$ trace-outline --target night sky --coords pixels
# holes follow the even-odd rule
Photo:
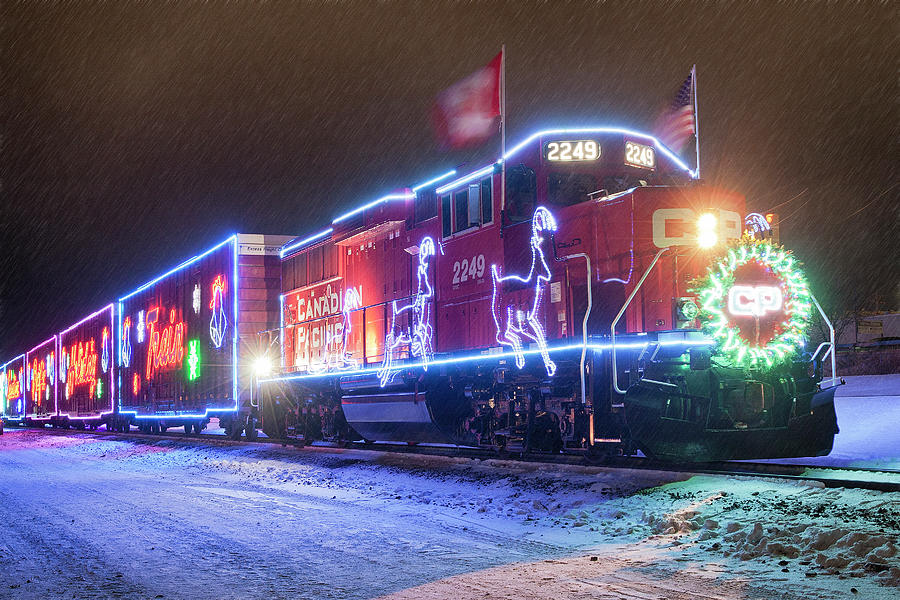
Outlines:
[[[623,125],[648,130],[695,62],[698,70],[703,179],[747,195],[749,208],[763,211],[779,206],[782,241],[806,262],[815,292],[835,310],[849,306],[900,308],[898,148],[898,17],[893,3],[689,4],[622,2],[605,4],[498,2],[472,6],[401,2],[239,4],[77,3],[4,2],[0,11],[2,210],[0,233],[0,359],[5,360],[233,232],[303,234],[318,229],[343,210],[477,157],[440,151],[429,124],[430,105],[438,92],[487,62],[507,44],[508,139],[512,143],[545,126]]]

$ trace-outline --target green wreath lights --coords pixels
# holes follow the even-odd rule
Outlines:
[[[800,263],[783,247],[745,235],[740,241],[728,248],[724,256],[714,262],[707,270],[707,275],[699,281],[695,289],[700,301],[702,329],[718,342],[719,352],[727,356],[737,365],[744,365],[753,368],[770,368],[802,348],[812,312],[812,301],[805,276],[800,268]],[[774,335],[767,343],[756,345],[747,340],[728,312],[729,293],[735,284],[735,271],[740,267],[753,262],[773,275],[779,284],[783,295],[781,308],[784,318],[774,328]]]

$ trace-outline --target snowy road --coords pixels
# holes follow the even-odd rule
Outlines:
[[[297,449],[172,439],[127,441],[84,434],[9,430],[0,439],[0,598],[237,598],[366,599],[388,594],[397,599],[604,598],[819,598],[884,597],[900,581],[900,513],[896,495],[860,490],[824,490],[799,483],[684,476],[670,474],[403,455],[357,450]]]

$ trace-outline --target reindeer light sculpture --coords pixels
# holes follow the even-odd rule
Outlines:
[[[532,257],[530,269],[526,275],[500,275],[499,268],[496,264],[491,267],[493,282],[492,313],[496,328],[496,338],[499,344],[512,348],[518,369],[523,369],[525,362],[523,338],[531,340],[537,344],[548,375],[552,377],[556,371],[556,366],[549,355],[545,332],[539,317],[541,311],[543,286],[551,279],[551,272],[547,264],[543,247],[546,232],[552,233],[557,231],[557,222],[549,210],[543,207],[537,207],[532,220],[532,233],[530,241]],[[517,304],[501,304],[502,283],[513,280],[532,286],[530,300],[527,310],[521,310]]]
[[[436,245],[432,237],[425,237],[419,245],[417,274],[418,286],[416,296],[411,304],[398,307],[397,300],[393,301],[391,327],[385,339],[385,354],[382,366],[378,371],[381,388],[391,381],[398,371],[393,368],[393,357],[395,349],[404,344],[410,344],[410,356],[421,359],[423,370],[427,370],[429,361],[433,355],[432,339],[433,329],[429,321],[429,307],[434,295],[434,290],[428,279],[429,260],[436,254]],[[408,328],[399,323],[397,317],[412,313],[412,323]]]

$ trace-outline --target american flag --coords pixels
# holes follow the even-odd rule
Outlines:
[[[676,153],[680,152],[692,135],[696,135],[696,129],[693,102],[694,71],[692,70],[679,89],[673,101],[660,117],[656,127],[657,137],[660,141]]]

